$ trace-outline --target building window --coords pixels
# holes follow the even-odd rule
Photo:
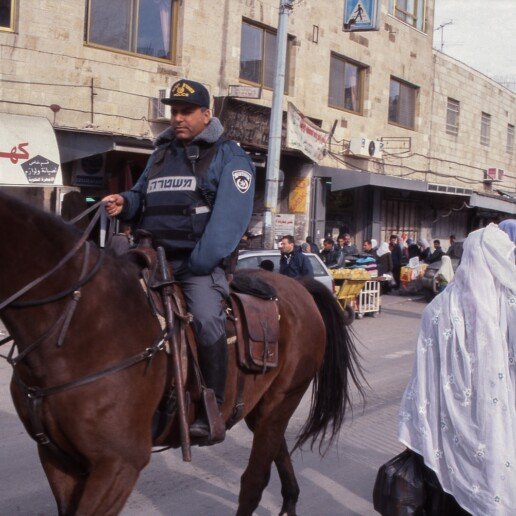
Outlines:
[[[388,118],[389,122],[404,127],[411,129],[414,129],[415,125],[415,116],[416,100],[418,89],[419,88],[393,78],[392,77],[390,82],[389,103],[389,111]]]
[[[397,18],[422,31],[425,31],[425,0],[389,0],[389,13]]]
[[[507,137],[506,148],[506,152],[512,155],[514,150],[514,141],[515,129],[514,125],[508,124],[507,129]]]
[[[172,59],[174,9],[175,0],[111,0],[107,2],[103,0],[89,0],[89,11],[87,33],[87,42],[123,51],[165,59]]]
[[[275,31],[257,26],[243,21],[241,33],[240,72],[239,79],[267,88],[272,89],[274,85],[274,79],[276,63],[276,57],[277,37]],[[292,39],[288,38],[285,74],[285,93],[287,93],[289,80],[289,59],[291,50]]]
[[[357,113],[362,113],[362,102],[363,80],[366,67],[362,66],[358,64],[332,54],[330,60],[329,100],[328,101],[329,106],[348,110]]]
[[[480,143],[483,145],[489,145],[490,141],[491,116],[489,114],[482,112],[481,117],[481,128]]]
[[[446,129],[446,133],[454,136],[458,135],[459,129],[460,102],[451,98],[448,98],[447,101]]]
[[[14,0],[0,0],[0,30],[13,30],[14,20]]]

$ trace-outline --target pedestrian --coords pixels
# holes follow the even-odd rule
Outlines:
[[[272,260],[268,259],[265,259],[261,261],[259,265],[260,268],[267,271],[272,272],[274,271],[274,263]]]
[[[440,240],[437,239],[433,241],[434,249],[434,251],[429,255],[427,259],[427,263],[431,264],[441,260],[442,256],[444,255],[444,251],[442,250]]]
[[[163,99],[163,103],[171,106],[171,126],[158,137],[155,149],[136,185],[129,191],[103,198],[108,216],[117,216],[126,221],[137,221],[137,227],[151,232],[155,244],[163,246],[174,271],[174,277],[182,286],[189,312],[193,314],[193,324],[196,331],[200,366],[205,384],[214,391],[219,406],[223,403],[227,368],[226,316],[222,303],[229,293],[228,283],[220,262],[233,252],[248,226],[252,212],[255,181],[255,172],[251,160],[239,145],[223,137],[224,130],[219,120],[211,115],[209,91],[200,83],[182,78],[172,86],[170,97]],[[190,426],[190,434],[195,437],[208,437],[209,425],[204,414]]]
[[[516,219],[508,219],[501,221],[498,227],[509,235],[509,237],[514,244],[516,244]]]
[[[389,249],[391,252],[393,268],[392,270],[395,283],[397,288],[399,289],[400,285],[401,268],[403,264],[403,254],[401,245],[399,243],[398,236],[395,234],[391,234],[389,240]]]
[[[335,266],[337,263],[339,255],[339,252],[335,249],[334,245],[334,241],[330,238],[326,238],[323,242],[323,248],[319,254],[320,257],[323,262],[329,268]]]
[[[378,273],[381,277],[385,274],[392,274],[393,269],[392,254],[390,250],[387,242],[382,242],[378,248],[376,252],[376,259],[378,266]]]
[[[441,265],[436,274],[435,277],[437,285],[437,290],[440,292],[451,282],[454,277],[454,272],[450,256],[443,255],[441,261]]]
[[[311,252],[315,254],[319,254],[320,250],[318,245],[316,243],[311,236],[307,236],[306,239],[306,243],[310,244]]]
[[[516,515],[516,371],[514,361],[516,354],[516,268],[513,255],[515,247],[506,233],[491,224],[470,234],[465,241],[461,264],[457,270],[453,282],[424,309],[412,375],[401,402],[399,438],[407,447],[424,458],[425,465],[435,472],[444,491],[451,494],[463,509],[475,515]]]
[[[373,240],[369,239],[367,239],[363,241],[362,247],[362,251],[361,255],[367,255],[375,257],[376,256],[374,246],[373,248]],[[377,241],[375,240],[374,240],[375,243]]]
[[[420,250],[419,260],[422,262],[427,263],[427,260],[430,255],[431,252],[430,245],[426,239],[421,238],[417,240],[417,245],[419,246]]]
[[[295,245],[294,237],[291,235],[286,235],[281,240],[280,273],[289,277],[297,279],[305,277],[313,278],[314,275],[312,266],[308,257],[303,254],[301,247]]]

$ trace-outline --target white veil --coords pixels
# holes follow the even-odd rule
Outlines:
[[[513,255],[514,246],[507,235],[492,224],[485,228],[471,233],[465,242],[461,264],[449,286],[429,304],[423,314],[412,375],[401,402],[399,437],[401,442],[424,457],[425,464],[436,472],[444,490],[453,495],[462,507],[475,515],[501,515],[516,514],[516,271]]]

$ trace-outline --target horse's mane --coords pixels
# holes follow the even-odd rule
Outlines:
[[[71,224],[66,222],[60,217],[36,207],[23,200],[0,191],[0,213],[4,209],[15,214],[16,218],[21,225],[30,224],[37,226],[39,230],[43,232],[47,238],[63,240],[70,242],[74,242],[80,237],[81,233],[76,227]]]

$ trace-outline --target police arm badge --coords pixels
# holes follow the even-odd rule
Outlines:
[[[243,194],[247,192],[251,186],[252,176],[250,172],[243,170],[236,170],[232,172],[233,180],[235,185],[239,192]]]

